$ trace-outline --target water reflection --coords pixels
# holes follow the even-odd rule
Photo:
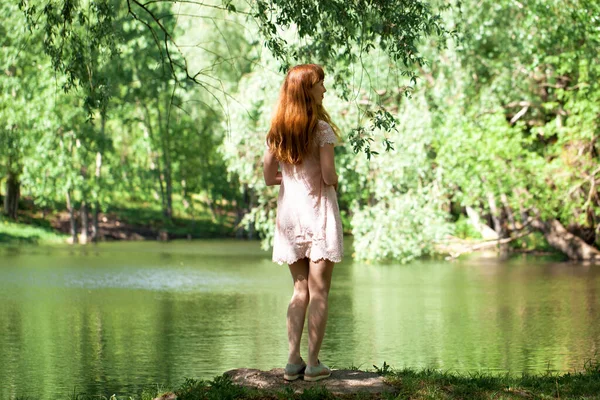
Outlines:
[[[292,290],[288,269],[269,262],[269,254],[260,251],[257,243],[205,241],[164,244],[148,243],[116,243],[87,248],[42,248],[0,249],[0,359],[4,360],[0,373],[0,398],[27,396],[44,398],[63,397],[75,391],[98,395],[133,394],[146,385],[179,385],[185,377],[210,378],[230,368],[246,367],[268,369],[281,366],[286,358],[285,310]],[[464,371],[522,372],[565,371],[581,368],[585,360],[595,355],[600,341],[599,308],[600,268],[587,266],[518,260],[502,264],[482,260],[453,263],[422,262],[409,265],[363,265],[347,261],[335,267],[329,319],[322,355],[325,362],[336,367],[381,365],[384,361],[396,367],[431,368]]]

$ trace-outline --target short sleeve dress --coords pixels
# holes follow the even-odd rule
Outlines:
[[[343,253],[343,233],[336,192],[334,186],[326,185],[322,178],[319,147],[329,143],[334,145],[338,144],[337,138],[330,125],[320,120],[317,125],[315,143],[310,154],[301,164],[295,165],[284,163],[280,163],[282,179],[277,204],[277,211],[273,253],[273,261],[282,264],[291,264],[303,258],[308,258],[313,261],[326,260],[334,262],[341,262]]]

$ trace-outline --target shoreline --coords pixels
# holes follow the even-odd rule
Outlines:
[[[81,245],[116,242],[136,242],[145,241],[168,242],[173,240],[230,239],[244,241],[259,241],[259,238],[236,237],[235,233],[223,226],[219,229],[200,230],[196,229],[187,230],[185,225],[158,226],[150,224],[142,226],[116,220],[106,221],[99,224],[100,240],[95,241],[89,240],[85,242],[78,241],[75,245]],[[4,219],[0,219],[0,246],[23,245],[74,245],[72,238],[63,229],[20,222],[14,222]],[[455,248],[447,245],[442,248],[438,248],[436,252],[423,257],[423,259],[442,259],[450,262],[460,259],[475,257],[501,260],[498,249],[487,248],[473,251],[462,252],[464,241]],[[508,259],[520,256],[525,257],[548,257],[555,258],[559,261],[563,258],[560,253],[549,251],[545,249],[531,249],[513,248],[508,254]],[[460,252],[458,257],[452,256],[456,252]],[[352,236],[346,234],[346,238]]]
[[[544,374],[534,375],[523,374],[519,376],[482,372],[465,374],[429,369],[418,370],[410,369],[395,370],[385,363],[371,371],[362,371],[355,368],[333,370],[332,377],[316,382],[305,382],[301,379],[293,382],[283,381],[283,369],[266,371],[238,369],[229,371],[210,380],[187,379],[177,388],[170,389],[158,384],[140,389],[137,394],[89,393],[65,393],[64,397],[55,398],[86,400],[102,398],[113,400],[169,400],[230,399],[275,400],[286,399],[290,400],[351,399],[507,399],[528,399],[532,398],[555,399],[600,399],[600,362],[591,360],[584,363],[582,370],[557,374],[549,371]],[[254,371],[263,377],[271,374],[271,381],[248,379],[248,371]],[[16,392],[13,397],[35,399],[27,394]]]
[[[186,218],[175,218],[171,221],[165,221],[160,218],[148,219],[144,225],[136,221],[129,222],[127,214],[120,216],[114,213],[99,214],[98,233],[98,240],[92,241],[90,231],[86,240],[78,230],[77,243],[82,244],[97,242],[128,241],[165,241],[177,239],[221,239],[232,238],[236,236],[228,221],[214,221],[207,218],[190,219]],[[19,244],[45,244],[52,243],[73,244],[68,216],[60,214],[49,217],[42,217],[23,214],[18,221],[12,221],[0,216],[0,244],[14,243]]]
[[[100,213],[98,226],[99,240],[91,240],[90,232],[86,238],[79,233],[76,244],[83,244],[119,241],[150,241],[167,242],[172,240],[223,239],[257,240],[256,234],[250,238],[243,232],[235,231],[235,216],[224,213],[216,220],[208,215],[196,216],[195,219],[188,216],[179,216],[170,221],[165,220],[159,212],[155,210],[116,208],[109,212]],[[15,222],[0,216],[0,245],[11,245],[75,244],[70,234],[69,216],[66,212],[44,215],[39,212],[28,212],[24,211],[19,214],[19,221]],[[501,259],[498,247],[488,246],[476,250],[469,248],[480,242],[475,239],[460,239],[456,239],[435,245],[435,252],[423,258],[439,258],[448,261],[467,258],[473,255],[484,258],[496,258]],[[526,256],[563,258],[559,252],[549,251],[547,247],[515,247],[510,249],[507,257]]]

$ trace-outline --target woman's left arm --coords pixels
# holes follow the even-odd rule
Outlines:
[[[281,184],[282,176],[281,172],[278,171],[279,163],[274,155],[271,153],[269,148],[267,148],[264,155],[263,162],[263,174],[265,182],[267,186],[279,185]]]

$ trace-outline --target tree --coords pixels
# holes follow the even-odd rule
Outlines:
[[[508,239],[531,227],[539,229],[552,245],[574,258],[598,257],[597,250],[587,249],[582,240],[576,247],[581,251],[566,251],[577,238],[563,237],[562,243],[554,226],[570,225],[573,231],[593,231],[597,229],[598,195],[595,186],[598,151],[596,140],[597,125],[595,100],[598,94],[598,24],[594,17],[598,11],[598,4],[584,0],[568,3],[540,0],[523,5],[515,2],[484,4],[480,7],[466,6],[463,11],[465,29],[460,45],[445,52],[427,73],[429,80],[428,108],[437,112],[434,128],[438,133],[435,146],[436,164],[444,173],[444,186],[452,189],[451,201],[460,206],[473,206],[488,217],[501,239]],[[588,235],[591,244],[595,240]]]
[[[346,99],[352,94],[343,84],[349,65],[357,63],[374,49],[379,48],[386,52],[394,62],[398,61],[404,66],[403,74],[416,83],[416,67],[425,62],[417,47],[424,36],[433,33],[443,36],[447,33],[439,18],[426,2],[415,0],[407,1],[379,1],[361,0],[348,3],[340,0],[310,1],[299,3],[294,0],[280,0],[274,1],[258,0],[248,3],[245,7],[230,0],[224,0],[221,4],[210,5],[192,1],[201,8],[214,8],[243,15],[256,24],[267,46],[281,63],[281,69],[286,70],[290,63],[308,60],[336,65],[336,84],[341,85],[343,95]],[[126,4],[110,0],[90,2],[69,0],[60,3],[55,0],[21,0],[20,5],[32,27],[45,32],[45,51],[51,56],[54,68],[67,76],[66,89],[78,85],[86,94],[85,109],[102,108],[110,95],[90,77],[87,67],[89,61],[82,49],[89,48],[107,58],[118,57],[119,32],[113,29],[113,20],[126,10],[128,15],[151,34],[167,71],[179,85],[188,80],[202,85],[201,77],[204,72],[191,70],[174,32],[174,26],[165,22],[163,12],[176,2],[169,0],[162,0],[145,3],[135,0],[128,0]],[[287,41],[285,33],[293,27],[300,41]],[[363,137],[357,136],[351,141],[362,144]]]
[[[0,26],[0,35],[2,36],[0,78],[0,86],[3,90],[0,95],[0,161],[1,173],[5,178],[4,213],[13,219],[17,218],[18,201],[21,190],[21,176],[24,166],[24,161],[31,151],[35,142],[32,133],[39,129],[44,129],[43,122],[38,119],[39,115],[44,113],[45,102],[44,98],[49,92],[49,71],[44,69],[44,60],[39,55],[41,48],[39,44],[39,33],[25,38],[25,18],[20,15],[16,6],[10,2],[0,5],[0,14],[5,15],[17,15]]]
[[[509,243],[533,231],[541,231],[549,243],[572,258],[596,258],[597,251],[583,242],[593,243],[598,219],[597,160],[598,72],[596,3],[585,1],[567,4],[539,0],[523,8],[517,3],[475,5],[470,3],[448,9],[445,15],[448,27],[458,23],[465,27],[458,41],[441,52],[436,37],[425,43],[419,53],[432,62],[419,69],[424,82],[412,92],[412,100],[404,101],[404,83],[388,65],[394,62],[388,54],[375,52],[363,60],[363,73],[348,81],[353,97],[347,102],[341,89],[337,100],[329,93],[326,103],[336,122],[352,137],[348,147],[375,155],[369,160],[348,156],[348,150],[340,149],[337,160],[341,175],[341,205],[352,230],[357,257],[372,259],[396,258],[405,261],[434,251],[465,217],[467,208],[476,212],[495,230],[503,251],[509,251]],[[245,103],[254,116],[243,123],[241,130],[256,133],[249,155],[233,151],[229,159],[231,170],[239,172],[240,180],[256,187],[259,201],[251,216],[268,239],[274,212],[273,195],[258,182],[260,163],[253,154],[260,149],[268,111],[259,101],[276,89],[275,85],[262,84],[253,76],[244,90],[260,95]],[[367,134],[373,131],[388,140],[380,144]],[[364,91],[358,83],[363,77],[374,92]],[[283,79],[257,71],[266,81]],[[558,22],[562,31],[554,30]],[[386,153],[390,146],[396,150]]]

